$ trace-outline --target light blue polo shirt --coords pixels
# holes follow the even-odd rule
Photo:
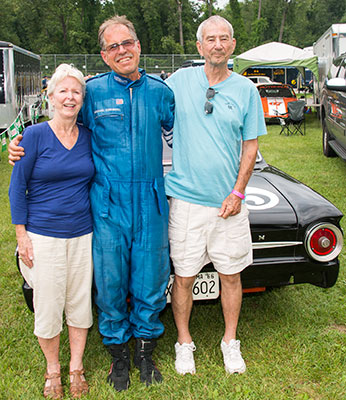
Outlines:
[[[214,107],[212,114],[205,115],[204,106],[206,99],[206,94],[209,84],[204,71],[204,66],[180,69],[165,81],[174,92],[176,105],[173,135],[173,163],[172,170],[165,176],[165,187],[167,195],[193,203],[214,207],[220,207],[223,201],[231,192],[235,184],[238,175],[242,141],[253,139],[266,134],[266,129],[261,101],[256,87],[250,80],[234,72],[224,81],[212,87],[217,91],[214,98],[210,100]]]

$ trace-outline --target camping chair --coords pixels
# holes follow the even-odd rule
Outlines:
[[[301,135],[305,135],[305,117],[304,119],[305,101],[303,100],[299,100],[297,101],[292,101],[287,104],[288,116],[287,118],[279,118],[281,129],[280,134],[283,133],[287,135],[300,133]]]

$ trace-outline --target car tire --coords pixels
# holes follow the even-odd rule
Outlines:
[[[322,124],[323,130],[323,136],[322,140],[323,148],[323,152],[326,157],[336,157],[336,154],[332,148],[330,147],[329,142],[331,139],[331,137],[327,129],[326,124],[324,119]]]

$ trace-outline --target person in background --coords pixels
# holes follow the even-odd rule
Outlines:
[[[160,78],[163,80],[167,79],[168,75],[163,69],[160,74]]]
[[[48,77],[46,76],[44,76],[42,80],[42,90],[45,90],[47,88],[48,82]]]
[[[93,270],[91,249],[92,239],[92,219],[89,198],[89,186],[95,170],[91,155],[91,135],[88,129],[77,123],[77,116],[82,106],[85,92],[85,83],[83,75],[78,69],[66,64],[61,64],[56,70],[48,84],[48,97],[55,110],[53,119],[25,128],[21,144],[25,147],[26,155],[15,164],[11,178],[9,193],[12,221],[15,225],[21,274],[33,290],[33,300],[35,315],[35,333],[46,360],[47,366],[45,376],[44,397],[58,399],[63,397],[63,390],[60,373],[59,350],[60,335],[64,311],[68,329],[71,355],[69,367],[70,373],[70,393],[72,398],[77,398],[88,392],[88,385],[84,377],[83,356],[87,338],[88,330],[93,324],[91,293]]]
[[[221,300],[226,329],[220,344],[227,373],[243,373],[246,369],[240,350],[240,341],[235,339],[242,298],[241,271],[252,263],[252,246],[247,207],[244,203],[245,189],[254,167],[258,147],[257,136],[267,134],[260,97],[254,84],[246,78],[230,71],[227,64],[236,44],[231,23],[219,16],[212,16],[200,25],[197,32],[197,49],[206,61],[204,66],[180,69],[165,81],[174,91],[176,106],[173,141],[173,168],[165,177],[166,192],[170,199],[169,234],[171,256],[175,270],[175,276],[172,293],[172,305],[178,336],[175,346],[176,356],[175,367],[178,374],[195,373],[196,369],[193,354],[196,349],[189,330],[189,321],[193,304],[192,287],[196,276],[207,262],[212,261],[221,281]]]

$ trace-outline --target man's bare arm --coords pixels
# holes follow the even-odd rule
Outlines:
[[[257,138],[248,141],[244,141],[242,145],[242,155],[239,170],[238,177],[233,189],[234,190],[243,194],[250,178],[255,164],[258,147],[258,142]],[[219,216],[225,219],[231,215],[235,215],[239,213],[241,209],[241,203],[242,199],[235,194],[231,193],[226,198],[223,202],[219,214]]]
[[[8,156],[9,162],[13,167],[15,163],[15,161],[19,161],[25,154],[24,152],[24,148],[20,146],[19,145],[23,137],[22,135],[18,135],[17,137],[12,140],[9,144],[8,151],[9,155]]]

